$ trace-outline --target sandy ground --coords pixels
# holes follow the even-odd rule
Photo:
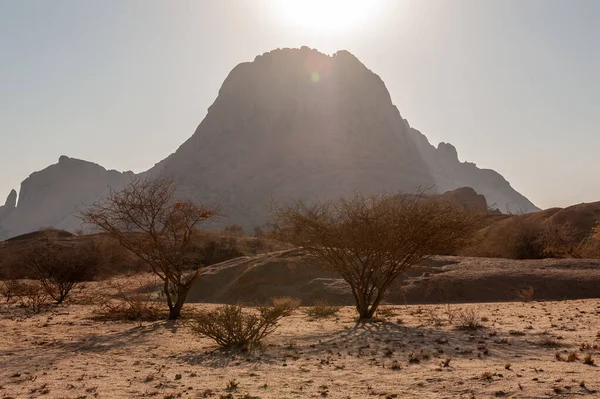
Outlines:
[[[600,369],[583,363],[587,353],[600,365],[600,298],[560,302],[498,303],[458,305],[385,306],[384,322],[355,324],[353,308],[343,308],[338,317],[324,320],[311,320],[300,307],[268,341],[263,351],[251,354],[231,354],[220,352],[210,340],[194,336],[183,323],[156,322],[139,324],[91,321],[93,305],[67,305],[53,308],[43,314],[31,316],[14,304],[0,304],[0,398],[140,398],[144,397],[169,398],[458,398],[510,397],[515,398],[578,397],[600,398]],[[484,327],[470,332],[457,329],[459,314],[469,309],[475,309]],[[565,361],[572,351],[578,358],[571,362]],[[212,305],[193,304],[189,309]]]

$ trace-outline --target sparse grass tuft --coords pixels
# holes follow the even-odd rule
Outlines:
[[[567,358],[567,362],[574,362],[579,359],[577,352],[570,352]]]
[[[485,381],[492,381],[494,376],[494,374],[490,372],[485,372],[481,375],[481,379],[483,379]]]
[[[340,307],[333,305],[327,300],[321,299],[314,301],[313,305],[305,310],[305,312],[309,317],[319,319],[325,318],[332,317],[336,316],[340,311]]]
[[[480,329],[484,326],[481,323],[481,319],[477,311],[472,308],[467,308],[469,309],[459,311],[456,316],[457,322],[457,328],[463,330],[475,330]]]

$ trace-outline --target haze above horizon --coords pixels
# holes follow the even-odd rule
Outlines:
[[[125,0],[120,2],[61,0],[42,2],[28,0],[0,3],[0,61],[4,71],[0,76],[0,202],[30,174],[57,162],[60,155],[89,160],[110,169],[144,171],[169,155],[192,134],[213,102],[224,79],[234,66],[275,48],[307,46],[329,54],[345,48],[383,79],[399,112],[434,145],[442,141],[454,144],[461,160],[499,171],[515,189],[543,208],[600,200],[599,168],[600,127],[600,53],[596,44],[599,33],[600,2],[585,0],[572,2],[551,0],[453,1],[291,1],[278,0],[201,2],[185,1]]]

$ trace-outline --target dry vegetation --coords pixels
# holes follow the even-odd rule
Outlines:
[[[165,178],[147,178],[134,180],[121,191],[111,191],[109,195],[82,213],[82,218],[85,223],[98,227],[105,232],[122,246],[149,265],[153,272],[163,283],[163,291],[169,310],[169,319],[173,320],[179,318],[189,290],[199,276],[202,265],[198,263],[192,248],[199,224],[217,217],[217,208],[213,206],[196,204],[186,200],[179,200],[176,196],[177,187],[173,179]]]
[[[0,398],[41,397],[89,398],[94,397],[190,397],[238,399],[297,398],[431,397],[436,398],[600,396],[596,362],[600,354],[600,299],[536,303],[536,289],[524,284],[513,292],[519,302],[510,303],[380,306],[391,285],[416,263],[434,254],[453,254],[462,249],[481,255],[514,258],[576,257],[600,247],[596,233],[584,237],[568,224],[552,225],[521,217],[504,219],[504,229],[481,232],[482,241],[472,241],[483,216],[451,203],[424,196],[364,197],[306,205],[301,203],[276,208],[275,238],[303,248],[339,274],[351,288],[356,307],[340,307],[324,299],[311,298],[310,305],[299,309],[300,301],[293,298],[275,298],[271,306],[188,304],[186,314],[181,313],[188,291],[200,275],[203,266],[281,248],[258,228],[250,238],[235,224],[218,233],[199,232],[196,226],[216,216],[216,208],[176,200],[174,182],[168,179],[135,180],[122,192],[114,192],[83,214],[86,221],[103,229],[103,234],[78,237],[48,229],[0,246],[0,365]]]
[[[589,217],[584,219],[585,223],[580,221],[580,227],[569,220],[555,221],[549,221],[538,218],[534,215],[516,215],[508,217],[504,216],[500,220],[481,230],[478,239],[470,246],[461,250],[459,254],[468,256],[515,259],[573,258],[600,258],[600,242],[596,229],[584,227],[589,223]],[[492,221],[497,217],[490,217]]]
[[[290,316],[300,303],[292,298],[274,298],[272,306],[259,307],[256,311],[245,309],[238,305],[226,305],[214,310],[199,312],[193,316],[189,322],[192,330],[196,333],[214,340],[219,346],[225,349],[235,349],[246,351],[259,348],[266,337],[274,333],[281,319]]]
[[[384,195],[365,197],[356,193],[353,198],[336,201],[317,202],[310,205],[300,202],[278,206],[274,204],[275,224],[274,236],[281,240],[303,248],[337,272],[350,285],[356,304],[356,309],[361,319],[373,318],[390,285],[412,266],[430,255],[452,253],[469,242],[481,224],[482,215],[468,211],[450,201],[439,201],[419,193],[415,195],[388,196]]]
[[[386,321],[356,324],[354,308],[342,307],[336,318],[314,319],[306,314],[307,307],[291,312],[265,340],[260,350],[250,352],[218,351],[219,346],[213,339],[197,334],[187,322],[96,321],[97,304],[81,304],[82,291],[75,290],[71,304],[52,305],[43,313],[35,315],[18,305],[15,299],[0,305],[0,363],[0,397],[58,397],[173,398],[177,397],[288,398],[323,397],[329,398],[404,397],[448,398],[525,397],[533,398],[554,397],[559,390],[563,396],[599,397],[600,391],[596,364],[600,356],[599,300],[514,303],[510,306],[500,303],[457,305],[428,305],[386,306],[380,309]],[[189,311],[209,314],[223,308],[218,305],[188,304]],[[111,291],[108,282],[90,283],[90,291]],[[469,322],[479,323],[481,328],[463,329],[462,314]],[[244,314],[260,315],[257,308],[237,308]],[[136,277],[126,277],[120,283],[134,286]]]

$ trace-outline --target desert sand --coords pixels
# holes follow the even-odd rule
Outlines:
[[[0,305],[0,398],[56,398],[335,398],[475,398],[498,397],[527,398],[563,397],[600,397],[600,372],[597,366],[583,363],[587,353],[600,365],[600,298],[570,301],[434,305],[399,305],[383,307],[379,322],[356,324],[353,307],[343,307],[337,317],[315,320],[306,315],[304,307],[296,310],[267,341],[262,350],[251,353],[222,352],[210,339],[195,336],[184,322],[104,322],[91,320],[95,305],[74,303],[52,308],[39,315],[32,315],[14,303]],[[458,329],[460,313],[471,310],[475,312],[483,327],[475,330]],[[189,311],[218,305],[190,304],[183,309]]]

